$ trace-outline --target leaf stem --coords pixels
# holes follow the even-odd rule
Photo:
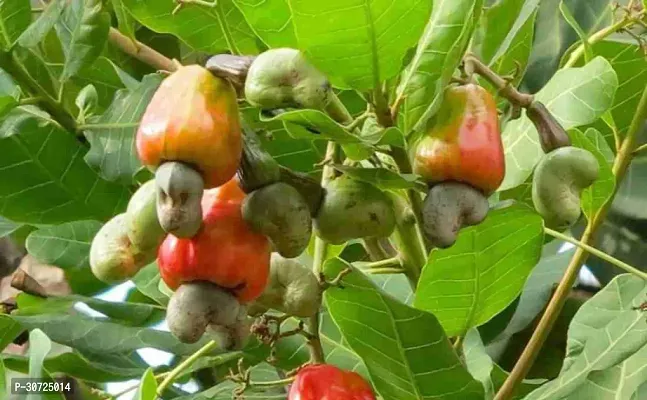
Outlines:
[[[506,400],[512,398],[517,388],[530,370],[536,359],[548,335],[552,329],[564,305],[579,271],[589,254],[582,247],[578,247],[533,334],[510,374],[496,395],[495,400]],[[647,116],[647,86],[643,91],[642,96],[626,136],[619,150],[613,165],[612,171],[616,177],[616,182],[621,182],[625,175],[632,159],[636,146],[637,138]],[[602,224],[617,192],[619,186],[617,184],[611,197],[589,221],[579,242],[587,244],[593,240],[597,230]]]
[[[633,23],[633,18],[624,18],[619,21],[595,33],[588,38],[585,43],[581,43],[570,55],[568,61],[564,64],[563,68],[572,68],[577,62],[585,53],[587,48],[603,40],[612,34],[624,28]]]
[[[222,10],[222,2],[213,2],[215,3],[213,7],[215,10],[215,12],[228,47],[232,55],[239,55],[240,53],[231,34],[231,32],[228,25],[227,25],[225,16]]]
[[[127,54],[158,70],[163,71],[174,72],[177,68],[178,64],[169,58],[140,42],[132,40],[114,28],[110,28],[108,38],[109,42],[114,45],[122,51]]]
[[[187,369],[201,357],[208,353],[217,347],[217,343],[215,341],[211,340],[201,348],[186,359],[169,372],[168,373],[158,387],[157,391],[157,395],[161,396],[167,387],[171,385],[177,377],[177,376],[181,374],[183,370]]]
[[[617,259],[612,256],[589,245],[581,242],[571,237],[549,228],[544,228],[545,233],[549,235],[567,242],[581,248],[589,253],[598,257],[627,272],[635,275],[646,281],[647,279],[647,273],[640,270],[622,261]]]
[[[401,269],[402,265],[400,258],[398,256],[374,262],[357,262],[353,264],[359,268],[365,270],[370,270],[382,268],[397,268]]]

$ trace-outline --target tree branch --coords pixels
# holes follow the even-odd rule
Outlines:
[[[114,28],[110,28],[108,37],[108,41],[127,54],[158,70],[164,71],[173,72],[177,69],[178,63],[174,61],[153,49],[138,41],[134,41],[123,34]]]

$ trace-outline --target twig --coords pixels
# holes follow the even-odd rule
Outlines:
[[[140,42],[136,41],[135,42],[114,28],[110,28],[108,37],[108,41],[127,54],[158,70],[173,72],[177,69],[177,65],[174,61],[153,49]]]
[[[472,54],[467,54],[464,58],[464,63],[470,67],[476,73],[485,79],[495,87],[500,95],[507,99],[513,106],[517,106],[525,108],[529,107],[533,101],[534,97],[531,95],[519,92],[509,81],[500,76]]]
[[[167,374],[165,378],[157,388],[157,395],[161,396],[167,387],[171,385],[177,377],[179,375],[186,369],[196,362],[199,358],[208,353],[218,346],[215,341],[211,340],[205,345],[182,362]]]
[[[510,374],[496,395],[495,400],[506,400],[512,398],[517,388],[526,376],[534,363],[548,335],[552,329],[564,305],[581,267],[589,255],[582,247],[578,247],[533,334]],[[647,88],[645,88],[629,129],[616,157],[612,170],[618,182],[622,181],[630,164],[636,145],[637,138],[647,116]],[[593,240],[597,230],[602,224],[618,190],[617,184],[612,196],[589,221],[582,236],[580,242],[586,244]]]
[[[644,280],[647,280],[647,273],[644,272],[622,261],[615,258],[610,255],[599,250],[585,243],[583,243],[573,238],[548,228],[543,228],[546,234],[570,243],[590,253],[629,273],[633,274]]]

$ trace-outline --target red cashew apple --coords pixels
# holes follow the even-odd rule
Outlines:
[[[431,184],[446,181],[456,181],[466,183],[487,194],[494,192],[502,183],[505,173],[505,163],[496,104],[491,94],[483,88],[474,83],[461,86],[453,86],[446,89],[443,102],[430,129],[418,141],[414,147],[413,160],[413,170]]]
[[[153,170],[166,161],[179,161],[191,165],[202,174],[207,189],[217,187],[228,181],[235,173],[238,167],[242,151],[242,141],[236,92],[228,81],[214,76],[206,69],[197,65],[190,65],[179,69],[164,80],[153,96],[142,118],[136,137],[136,149],[142,163]]]
[[[360,375],[354,372],[342,370],[333,365],[324,364],[306,366],[298,372],[295,379],[290,388],[288,400],[376,400],[375,396],[372,391],[371,387]]]
[[[203,226],[194,237],[181,239],[169,234],[161,245],[158,254],[158,264],[162,279],[173,291],[184,282],[207,281],[229,290],[243,303],[252,301],[262,294],[268,280],[271,250],[269,240],[264,236],[253,231],[242,218],[241,207],[245,194],[233,178],[223,186],[205,191],[202,199],[203,219]]]

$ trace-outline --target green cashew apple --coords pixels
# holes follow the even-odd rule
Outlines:
[[[250,104],[265,109],[272,109],[292,107],[299,108],[324,109],[332,97],[332,90],[328,79],[308,62],[299,50],[288,48],[278,48],[269,50],[256,57],[248,71],[245,84],[245,97]]]
[[[599,175],[599,165],[597,160],[591,152],[577,147],[568,146],[559,148],[545,155],[535,168],[532,187],[532,196],[534,207],[543,218],[547,227],[558,229],[564,229],[575,224],[581,215],[580,199],[582,190],[592,185],[597,179]]]
[[[159,222],[157,212],[157,192],[155,180],[152,179],[145,183],[134,193],[129,202],[126,213],[128,224],[128,236],[133,246],[141,252],[149,251],[153,249],[157,249],[164,239],[166,233]]]
[[[326,192],[324,198],[314,222],[315,231],[319,237],[332,244],[341,244],[353,239],[376,237],[387,237],[393,232],[396,222],[396,218],[391,199],[379,189],[368,183],[354,180],[347,177],[340,177],[329,183],[325,188]]]
[[[280,180],[281,174],[279,165],[270,154],[263,149],[259,140],[255,133],[245,128],[244,133],[243,150],[239,167],[237,171],[237,179],[240,187],[246,193],[250,193],[255,190],[263,187]]]
[[[276,253],[272,253],[269,282],[263,293],[249,308],[248,313],[255,316],[262,314],[271,308],[292,316],[304,318],[313,316],[319,309],[321,305],[321,289],[318,279],[311,270],[295,260],[287,259]]]
[[[226,330],[231,330],[241,323],[243,317],[247,312],[246,308],[241,305],[234,295],[214,284],[206,281],[195,281],[181,284],[171,297],[167,309],[166,320],[171,333],[184,343],[195,343],[201,338],[209,326],[213,326],[215,331],[223,331],[217,327],[222,327]]]
[[[283,256],[289,258],[297,257],[307,248],[312,232],[312,220],[307,202],[296,189],[289,185],[281,182],[277,182],[254,191],[246,196],[242,205],[242,212],[243,218],[252,229],[268,237],[277,251]]]
[[[159,223],[165,231],[179,238],[189,238],[194,236],[200,228],[202,223],[202,213],[201,202],[204,189],[204,182],[199,172],[187,165],[179,162],[165,162],[156,170],[155,179],[157,190],[157,197],[156,204]]]
[[[146,252],[141,252],[133,246],[128,234],[129,228],[128,216],[125,212],[114,217],[104,225],[100,229],[93,239],[91,246],[89,259],[92,273],[100,280],[107,283],[117,283],[125,281],[132,277],[144,266],[155,260],[157,249],[154,248]]]
[[[454,244],[461,229],[466,226],[477,225],[485,219],[489,210],[489,204],[487,198],[478,190],[467,184],[458,182],[449,181],[437,184],[431,188],[425,200],[422,214],[424,234],[433,246],[441,248],[448,248]]]

